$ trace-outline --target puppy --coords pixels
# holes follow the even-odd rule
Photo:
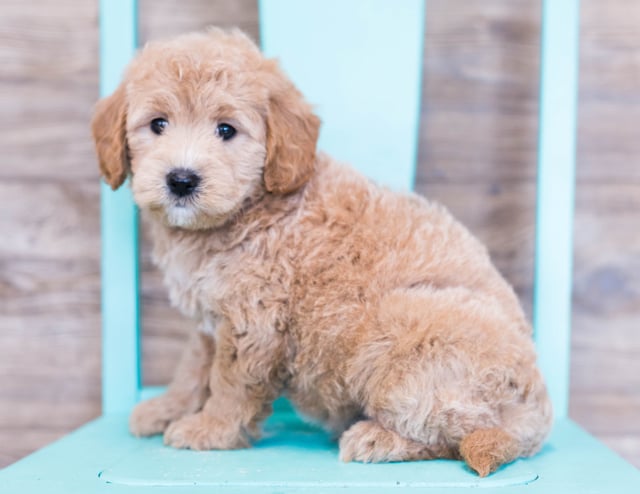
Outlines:
[[[118,90],[97,104],[92,126],[101,173],[114,190],[130,177],[134,197],[147,219],[154,241],[154,259],[163,272],[172,303],[200,324],[165,395],[137,405],[130,418],[131,433],[141,436],[163,433],[166,445],[197,450],[244,448],[259,436],[261,422],[271,413],[273,400],[284,394],[304,416],[314,419],[340,438],[340,458],[345,461],[376,462],[444,458],[462,459],[482,477],[511,460],[537,452],[553,423],[550,403],[537,363],[530,328],[514,292],[490,262],[486,249],[441,206],[412,194],[397,194],[374,184],[350,168],[315,150],[320,121],[274,60],[264,59],[252,41],[238,31],[213,30],[147,45],[132,62]]]

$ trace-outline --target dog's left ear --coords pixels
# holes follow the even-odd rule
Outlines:
[[[277,88],[270,94],[267,118],[267,142],[266,149],[267,153],[264,172],[264,178],[266,189],[270,192],[280,194],[286,194],[294,191],[303,185],[310,177],[313,172],[316,158],[316,146],[320,124],[320,119],[313,113],[310,105],[305,102],[300,92],[288,81],[283,85],[281,80]]]
[[[98,157],[100,170],[106,182],[115,190],[123,184],[130,168],[127,152],[126,135],[126,101],[124,84],[121,84],[112,95],[102,99],[97,103],[91,124],[92,132]]]

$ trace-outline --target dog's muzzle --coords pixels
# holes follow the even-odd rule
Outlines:
[[[180,168],[179,169],[175,169],[168,173],[166,177],[166,183],[171,193],[179,197],[185,197],[193,194],[196,190],[201,180],[200,176],[191,170]]]

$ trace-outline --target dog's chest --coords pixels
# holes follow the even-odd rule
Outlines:
[[[163,274],[163,282],[167,289],[171,304],[188,317],[199,320],[203,320],[206,313],[214,310],[216,303],[215,291],[210,288],[223,285],[224,281],[215,265],[215,256],[211,255],[204,238],[195,235],[179,234],[166,228],[159,222],[151,221],[150,226],[153,239],[153,261]]]
[[[250,245],[244,245],[224,251],[214,251],[203,245],[195,245],[171,238],[169,243],[160,243],[154,251],[154,260],[163,272],[171,303],[187,316],[200,322],[201,330],[212,334],[221,319],[231,322],[234,332],[241,334],[256,328],[280,328],[286,318],[288,275],[290,271],[262,248]],[[263,255],[257,256],[257,250]]]
[[[163,272],[165,285],[167,289],[171,303],[188,317],[201,320],[203,324],[209,325],[213,323],[214,314],[219,312],[220,304],[226,291],[227,277],[220,265],[222,260],[184,248],[180,244],[163,254],[156,256],[156,261]]]

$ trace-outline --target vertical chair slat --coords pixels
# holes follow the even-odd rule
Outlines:
[[[538,348],[541,369],[546,378],[557,418],[566,417],[568,410],[570,333],[572,277],[572,248],[575,180],[575,156],[579,37],[579,0],[544,0],[542,21],[539,141],[534,312],[535,337]]]
[[[139,321],[137,212],[127,185],[113,193],[106,184],[101,183],[102,284],[102,395],[103,413],[127,412],[137,400],[139,384]],[[113,92],[119,83],[125,66],[131,58],[136,48],[137,29],[136,16],[137,6],[135,0],[100,0],[100,94],[104,97]]]
[[[269,56],[278,56],[286,72],[315,108],[323,122],[319,144],[319,148],[349,163],[376,180],[397,189],[410,189],[414,183],[420,105],[424,19],[424,0],[405,0],[398,2],[383,0],[259,0],[262,49]]]

